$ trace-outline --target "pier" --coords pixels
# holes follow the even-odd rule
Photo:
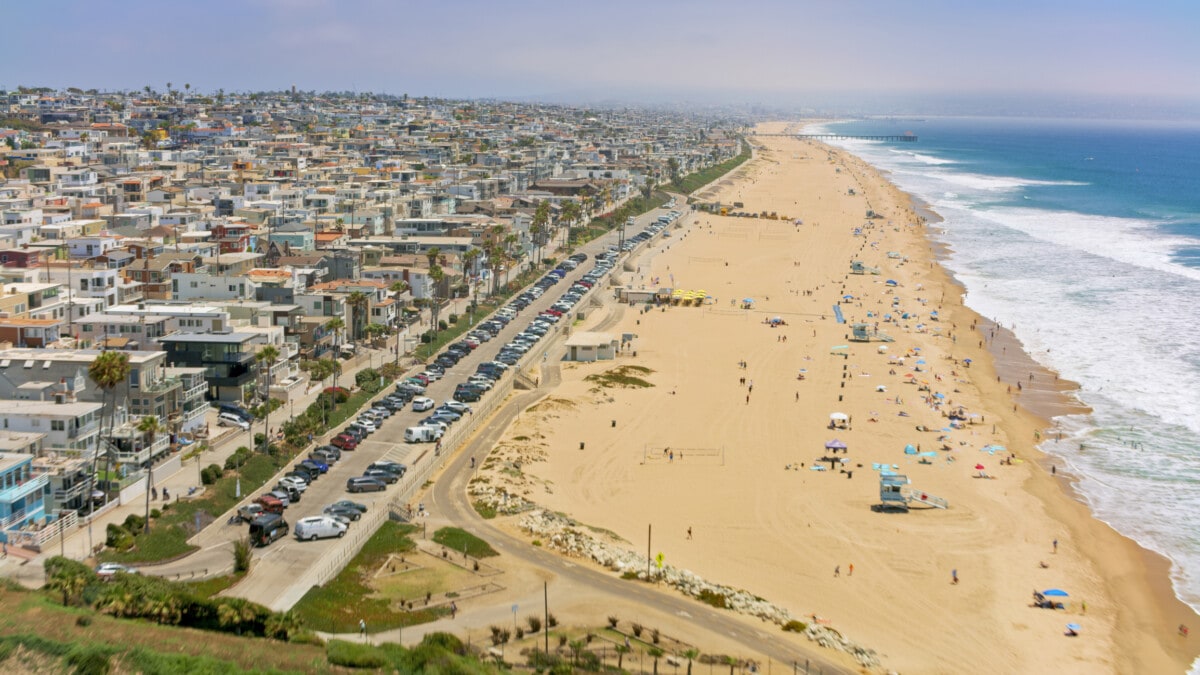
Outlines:
[[[805,140],[862,140],[892,142],[917,142],[918,138],[915,134],[909,133],[898,135],[855,135],[833,134],[788,134],[780,133],[762,134],[752,133],[751,136],[774,137],[790,137]]]

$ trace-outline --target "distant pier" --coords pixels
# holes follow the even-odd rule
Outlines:
[[[854,135],[832,134],[798,134],[768,133],[760,134],[754,133],[753,136],[790,137],[805,140],[862,140],[892,142],[917,142],[918,138],[915,134],[908,133],[900,135]]]

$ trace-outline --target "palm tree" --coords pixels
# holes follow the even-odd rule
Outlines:
[[[444,278],[444,274],[439,264],[440,248],[436,246],[430,248],[426,251],[426,255],[429,265],[429,275],[431,283],[431,318],[433,334],[436,335],[438,327],[438,320],[440,312],[440,304],[438,300],[438,287]]]
[[[369,305],[369,296],[361,291],[356,290],[350,293],[347,298],[347,303],[351,308],[352,312],[351,325],[351,332],[352,340],[358,340],[362,339],[367,317],[367,313]]]
[[[165,428],[160,425],[158,416],[148,415],[142,417],[139,421],[137,428],[143,435],[145,447],[151,449],[151,453],[147,460],[145,515],[144,533],[148,534],[150,527],[150,496],[152,483],[152,447],[157,433]]]
[[[269,424],[270,402],[271,368],[274,362],[279,358],[280,352],[274,345],[266,345],[256,354],[255,359],[259,364],[266,363],[266,383],[264,401],[264,411],[265,451],[270,451],[270,429]]]
[[[693,662],[700,654],[699,649],[691,648],[684,651],[683,656],[688,659],[688,664],[687,675],[692,675],[692,670]]]
[[[568,248],[569,244],[570,230],[582,216],[580,204],[574,200],[570,200],[563,203],[561,214],[562,219],[565,223],[564,228],[564,248]]]
[[[335,316],[328,321],[325,325],[326,330],[333,332],[334,338],[334,344],[335,352],[339,346],[338,337],[339,333],[345,328],[345,323],[341,316]],[[337,355],[335,354],[335,359]]]
[[[529,231],[535,247],[535,254],[544,244],[542,234],[548,231],[550,220],[550,203],[544,200],[539,202],[536,208]]]
[[[74,574],[66,570],[59,569],[47,579],[45,586],[48,591],[62,593],[62,604],[67,607],[82,593],[87,584],[87,578],[81,574]]]
[[[89,376],[102,390],[102,417],[104,406],[110,403],[109,399],[117,386],[127,380],[130,370],[128,354],[120,351],[104,351],[90,364],[88,370]],[[88,513],[91,513],[91,501],[100,453],[103,448],[108,458],[107,445],[101,444],[110,442],[115,414],[115,398],[113,398],[109,412],[110,421],[108,437],[101,435],[93,456],[93,463],[89,478],[89,485],[87,489]],[[91,538],[91,521],[89,517],[89,546]]]
[[[664,655],[664,651],[660,648],[656,647],[651,647],[647,650],[647,654],[654,659],[653,674],[658,675],[658,660]]]

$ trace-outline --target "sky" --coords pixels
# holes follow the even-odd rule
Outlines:
[[[166,88],[166,82],[204,92],[284,89],[372,91],[417,96],[636,102],[687,101],[819,106],[829,101],[890,102],[976,99],[980,101],[1130,99],[1171,101],[1200,99],[1200,42],[1192,34],[1200,24],[1200,2],[1111,0],[611,0],[251,0],[0,0],[0,22],[6,26],[0,45],[0,88],[20,85],[114,89]]]

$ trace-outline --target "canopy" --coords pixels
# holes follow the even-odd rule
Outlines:
[[[1042,595],[1049,597],[1068,597],[1068,593],[1060,589],[1049,589],[1042,592]]]
[[[1076,623],[1068,623],[1065,627],[1069,630],[1077,632],[1081,630],[1081,626]]]
[[[850,294],[847,294],[841,297],[844,297],[842,298],[847,300],[855,298],[854,297],[854,296]]]
[[[886,282],[887,285],[892,286],[896,286],[897,284],[896,280],[888,279]]]
[[[839,412],[835,412],[830,414],[830,419],[836,421],[844,421],[848,420],[848,416],[844,413]]]
[[[847,445],[843,442],[837,439],[834,439],[825,443],[825,449],[846,449]]]
[[[974,468],[977,470],[981,471],[985,469],[984,465],[980,464],[976,464]]]
[[[751,298],[743,298],[743,302],[748,303],[753,303],[755,299]]]
[[[918,451],[916,447],[909,443],[904,449],[905,454],[911,455],[915,455]]]

